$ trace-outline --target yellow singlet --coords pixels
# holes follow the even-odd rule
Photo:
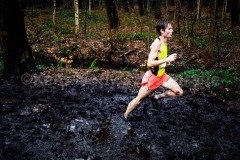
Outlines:
[[[159,66],[151,67],[151,70],[154,75],[158,76],[162,76],[165,72],[165,67],[160,66],[162,65],[161,63]],[[167,57],[168,49],[167,50],[167,45],[161,42],[161,46],[162,52],[160,53],[158,57],[156,57],[156,60],[161,60]]]

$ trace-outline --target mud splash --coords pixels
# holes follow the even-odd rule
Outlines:
[[[119,118],[125,110],[128,103],[137,93],[137,89],[130,86],[120,86],[116,83],[107,84],[102,83],[80,84],[73,84],[63,88],[59,86],[53,86],[35,87],[18,84],[13,85],[2,81],[0,85],[1,90],[0,97],[0,141],[1,145],[0,152],[0,159],[6,160],[11,159],[73,159],[78,160],[89,159],[121,159],[125,160],[134,159],[160,159],[164,160],[173,159],[180,159],[184,160],[191,159],[203,160],[208,159],[227,159],[236,160],[240,158],[240,118],[239,101],[231,102],[220,102],[206,94],[200,93],[192,93],[186,90],[185,96],[178,98],[166,98],[159,101],[160,108],[157,110],[153,108],[148,100],[144,100],[138,108],[131,114],[130,118],[131,124],[129,128],[120,122]],[[161,92],[161,89],[156,92]]]

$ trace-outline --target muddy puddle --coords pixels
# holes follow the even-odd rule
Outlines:
[[[106,84],[102,83],[86,83],[69,85],[63,88],[57,85],[45,86],[39,87],[19,84],[13,85],[10,83],[1,82],[0,105],[0,141],[1,145],[0,152],[0,159],[4,160],[23,159],[45,160],[46,159],[93,160],[103,159],[104,160],[132,160],[136,159],[143,160],[147,159],[152,160],[169,160],[173,159],[184,160],[204,160],[208,159],[217,160],[238,160],[240,156],[240,116],[239,101],[221,102],[214,98],[204,93],[192,93],[186,89],[184,96],[179,98],[167,98],[159,100],[160,109],[154,109],[148,99],[144,100],[139,106],[130,116],[130,125],[123,124],[120,117],[125,110],[128,103],[137,93],[138,88],[134,88],[130,86],[122,86],[117,83]],[[160,88],[157,92],[162,92]]]

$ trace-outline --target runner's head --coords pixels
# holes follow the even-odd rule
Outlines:
[[[159,35],[161,35],[161,31],[160,30],[166,31],[165,30],[167,27],[169,23],[170,25],[170,22],[169,21],[164,19],[160,19],[160,21],[159,19],[156,25],[156,30]]]

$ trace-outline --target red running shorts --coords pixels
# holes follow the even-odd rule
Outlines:
[[[165,73],[161,76],[155,76],[152,72],[151,70],[148,70],[144,75],[142,79],[142,81],[140,85],[143,86],[147,85],[149,90],[154,90],[160,86],[170,78],[170,76]]]

